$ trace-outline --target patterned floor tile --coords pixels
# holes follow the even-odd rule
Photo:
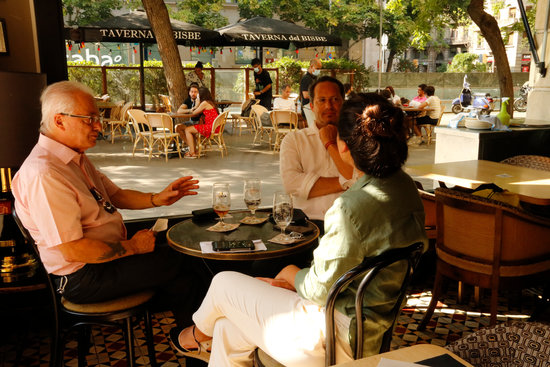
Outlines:
[[[468,335],[474,331],[489,324],[488,303],[488,294],[482,297],[480,309],[475,304],[472,297],[463,304],[457,304],[456,289],[449,288],[439,304],[425,330],[421,332],[417,330],[431,299],[431,293],[428,289],[413,289],[403,310],[397,320],[392,340],[392,350],[420,343],[428,343],[443,346]],[[23,366],[47,366],[49,359],[49,331],[41,329],[37,330],[30,330],[22,350],[17,338],[11,341],[0,343],[0,367]],[[113,327],[92,328],[92,344],[86,360],[88,366],[123,367],[127,366],[124,338],[121,330]],[[176,356],[169,344],[168,333],[176,325],[171,312],[154,313],[152,318],[156,358],[159,366],[168,367],[186,366],[185,358]],[[521,296],[521,302],[517,302],[513,297],[499,296],[498,322],[513,319],[526,319],[533,310],[536,293],[524,292]],[[135,338],[134,343],[137,366],[149,366],[148,352],[143,331],[138,325],[135,329]],[[77,342],[70,338],[66,343],[64,355],[65,367],[77,366]]]

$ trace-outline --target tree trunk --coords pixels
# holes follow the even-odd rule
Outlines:
[[[513,81],[504,43],[502,38],[500,29],[497,22],[494,17],[484,11],[484,0],[471,0],[467,10],[471,18],[480,29],[481,33],[486,40],[491,49],[499,81],[501,97],[510,97],[510,102],[508,105],[508,112],[512,117],[513,111]]]
[[[386,72],[391,72],[393,65],[393,60],[395,59],[396,51],[391,49],[388,51],[390,51],[388,57],[387,63]]]
[[[143,5],[146,12],[158,45],[159,52],[163,63],[163,67],[172,104],[176,110],[182,104],[186,97],[187,92],[185,76],[177,47],[171,26],[168,12],[165,4],[163,0],[142,0]]]

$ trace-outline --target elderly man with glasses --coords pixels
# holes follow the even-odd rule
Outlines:
[[[178,178],[159,193],[146,193],[120,188],[96,169],[84,152],[94,146],[102,128],[101,121],[91,90],[76,82],[64,81],[49,85],[41,95],[42,117],[39,140],[12,181],[16,210],[23,224],[27,228],[37,244],[41,259],[47,271],[55,275],[59,293],[74,303],[96,303],[153,288],[160,290],[158,294],[169,302],[178,323],[183,326],[191,323],[190,316],[202,298],[203,287],[188,258],[178,254],[165,245],[155,245],[155,231],[141,230],[128,240],[122,216],[116,209],[143,209],[173,204],[184,196],[197,194],[198,181],[189,176]]]

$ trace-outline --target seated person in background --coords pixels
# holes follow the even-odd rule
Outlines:
[[[425,84],[420,84],[418,87],[417,93],[419,93],[413,99],[413,100],[409,102],[409,106],[412,107],[417,107],[423,102],[426,100],[425,89],[428,86]]]
[[[384,90],[380,90],[378,94],[382,96],[383,98],[387,99],[390,103],[394,104],[393,101],[392,96],[390,91],[386,89],[382,89]]]
[[[434,95],[436,89],[432,86],[426,86],[425,91],[427,98],[424,102],[419,105],[419,108],[423,108],[430,109],[426,114],[426,115],[416,118],[416,124],[414,125],[414,129],[415,135],[421,137],[422,135],[420,129],[418,125],[428,124],[431,125],[436,125],[438,121],[441,114],[441,102],[439,98]]]
[[[349,83],[345,83],[344,86],[345,96],[345,100],[351,99],[357,95],[354,91],[353,89],[354,89],[352,85]]]
[[[400,106],[401,104],[401,99],[395,92],[393,87],[391,86],[386,86],[388,87],[384,88],[390,92],[392,97],[392,101],[395,106]]]
[[[122,216],[116,209],[143,209],[173,204],[186,195],[195,195],[198,181],[189,176],[176,179],[159,193],[146,193],[120,188],[95,168],[84,152],[95,145],[102,126],[99,113],[90,89],[82,84],[71,81],[63,81],[49,85],[42,93],[42,117],[39,140],[13,179],[13,191],[17,213],[37,244],[42,262],[48,272],[55,275],[59,293],[73,303],[92,303],[101,302],[151,289],[157,289],[170,302],[179,326],[191,324],[192,303],[201,300],[203,293],[200,277],[192,268],[191,258],[176,252],[167,246],[155,245],[155,233],[148,229],[141,230],[128,240]]]
[[[206,87],[204,80],[203,65],[201,61],[198,61],[195,66],[193,71],[190,71],[186,76],[186,81],[190,87],[192,83],[194,83],[198,85],[199,89],[201,87]]]
[[[171,343],[176,350],[188,356],[196,356],[201,344],[213,339],[209,366],[253,366],[253,351],[258,347],[285,366],[325,366],[325,306],[329,289],[340,276],[362,262],[364,258],[378,255],[389,249],[405,247],[420,241],[427,247],[423,206],[414,182],[401,168],[407,157],[406,131],[401,110],[374,93],[362,94],[344,103],[338,126],[337,149],[343,160],[354,167],[359,177],[356,183],[334,201],[325,218],[327,232],[321,239],[310,268],[301,269],[293,265],[285,266],[275,278],[254,278],[235,272],[221,272],[214,277],[206,296],[193,318],[195,325],[182,330],[175,327],[170,333]],[[378,355],[384,332],[391,327],[393,320],[388,314],[396,299],[406,267],[401,263],[383,270],[384,276],[376,278],[365,294],[364,308],[368,317],[365,323],[364,356]],[[354,312],[354,291],[359,286],[357,281],[336,299],[336,364],[353,359],[349,333]]]
[[[185,153],[184,158],[193,159],[197,159],[195,140],[195,135],[200,134],[205,137],[210,137],[214,120],[219,114],[217,106],[210,92],[207,88],[201,87],[199,90],[199,98],[201,102],[199,106],[194,111],[191,117],[196,117],[204,114],[204,123],[190,126],[186,126],[182,124],[176,126],[176,130],[180,135],[181,139],[186,142],[189,148],[189,151]]]
[[[315,123],[307,128],[290,132],[286,135],[281,144],[280,155],[280,172],[285,190],[294,196],[294,206],[300,209],[323,230],[323,220],[326,212],[338,196],[350,186],[353,173],[353,168],[340,157],[336,144],[336,132],[338,120],[344,97],[344,91],[342,83],[332,77],[324,76],[315,81],[310,87],[309,93],[311,107],[315,115]]]
[[[189,87],[188,96],[184,101],[182,105],[178,108],[177,113],[193,113],[200,104],[199,91],[199,87],[197,83],[192,83]],[[196,116],[191,118],[191,123],[194,124],[198,123],[200,120],[200,116]]]
[[[274,98],[273,106],[273,110],[288,110],[296,112],[296,107],[294,99],[289,98],[292,91],[290,85],[287,84],[282,86],[281,91],[281,97]]]

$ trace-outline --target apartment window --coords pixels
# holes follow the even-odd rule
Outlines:
[[[517,9],[512,7],[510,8],[509,9],[509,18],[514,19],[516,18],[516,13]]]

